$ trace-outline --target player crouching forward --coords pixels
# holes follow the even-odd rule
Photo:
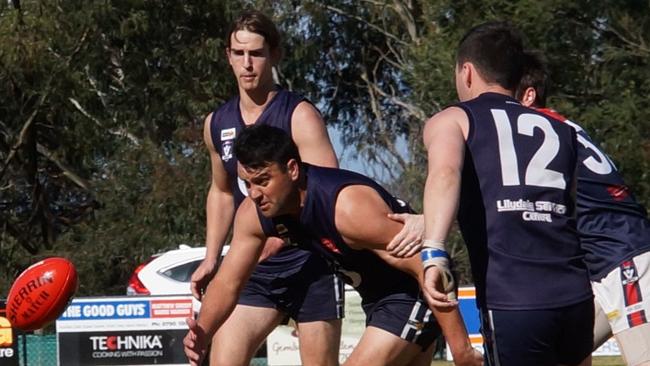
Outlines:
[[[431,312],[422,298],[419,285],[423,275],[420,260],[416,257],[404,259],[393,257],[386,252],[386,247],[403,225],[386,217],[391,212],[409,211],[371,179],[349,171],[312,166],[301,162],[295,144],[283,130],[261,124],[244,130],[235,142],[235,153],[239,160],[239,176],[245,182],[249,195],[237,211],[231,248],[213,281],[209,284],[198,320],[188,319],[190,330],[184,340],[185,352],[192,365],[198,365],[205,354],[206,342],[225,320],[235,305],[239,293],[255,265],[268,236],[280,236],[320,254],[361,294],[367,327],[358,345],[344,365],[429,365],[432,357],[433,343],[441,328],[448,342],[457,365],[482,365],[482,356],[472,348],[457,307],[451,306],[436,308]]]

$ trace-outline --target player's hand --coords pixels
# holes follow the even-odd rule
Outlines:
[[[200,301],[205,290],[208,284],[214,276],[216,272],[217,268],[217,264],[216,260],[208,260],[206,257],[201,263],[194,272],[191,277],[191,283],[190,285],[192,294],[196,299]]]
[[[286,244],[284,240],[280,238],[276,237],[268,237],[264,245],[262,252],[258,261],[258,263],[261,262],[278,253]]]
[[[404,224],[404,226],[400,232],[393,238],[385,249],[392,255],[399,258],[403,258],[410,257],[418,253],[422,246],[425,226],[424,223],[424,215],[404,214],[398,214],[392,213],[387,215],[392,220],[400,222]]]
[[[183,341],[184,351],[188,359],[191,366],[200,366],[206,354],[207,350],[206,334],[194,319],[187,317],[186,321],[189,327],[189,330]]]
[[[442,309],[455,307],[459,304],[457,303],[453,279],[450,272],[444,270],[437,266],[432,266],[425,269],[423,287],[423,293],[430,306]]]
[[[482,354],[477,350],[470,346],[469,349],[460,354],[453,354],[453,359],[454,365],[461,366],[483,366],[484,362],[484,358]]]

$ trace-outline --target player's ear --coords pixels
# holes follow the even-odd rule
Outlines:
[[[468,62],[466,62],[461,65],[460,74],[461,72],[461,79],[465,87],[469,89],[471,87],[474,75],[476,71],[472,63]]]
[[[536,96],[536,92],[535,88],[531,87],[527,87],[523,94],[521,102],[523,106],[529,107],[533,106],[535,104]]]
[[[291,180],[296,181],[299,179],[300,166],[299,162],[295,159],[290,159],[287,163],[287,174],[290,176]]]

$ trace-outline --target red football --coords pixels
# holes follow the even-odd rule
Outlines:
[[[77,273],[75,267],[69,260],[59,257],[50,257],[35,263],[21,273],[14,282],[9,292],[6,308],[7,316],[13,327],[26,331],[36,330],[42,328],[49,323],[59,317],[66,307],[77,288]]]

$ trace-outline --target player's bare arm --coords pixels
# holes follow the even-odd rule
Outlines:
[[[370,187],[361,185],[351,185],[341,190],[337,199],[335,215],[336,226],[343,239],[351,248],[372,250],[390,265],[407,273],[416,278],[422,285],[423,277],[422,265],[419,257],[397,258],[391,255],[385,250],[391,238],[401,230],[401,224],[397,221],[388,218],[390,209],[376,191]],[[457,365],[482,365],[482,357],[472,348],[461,316],[458,308],[446,302],[441,308],[432,307],[435,316],[443,331],[445,337],[450,345],[454,360]]]
[[[428,156],[428,171],[424,194],[425,239],[437,244],[444,249],[444,243],[455,219],[458,208],[465,147],[465,141],[469,124],[465,112],[457,107],[450,107],[435,115],[426,123],[423,136],[425,146]],[[445,283],[444,288],[440,289],[435,283],[439,283],[440,279],[449,277],[444,274],[443,269],[434,266],[428,268],[425,272],[424,292],[430,304],[436,306],[446,303],[450,300],[447,294],[453,292],[453,284]]]
[[[217,330],[229,316],[236,305],[241,291],[256,265],[263,248],[266,238],[263,233],[254,203],[250,199],[246,199],[241,205],[235,217],[234,232],[230,250],[214,278],[209,284],[203,299],[200,313],[196,322],[188,318],[189,331],[184,340],[185,352],[189,360],[199,365],[205,354],[209,341]]]
[[[297,146],[302,161],[310,164],[319,166],[337,168],[338,164],[337,158],[331,143],[329,137],[325,124],[318,110],[309,102],[303,101],[295,109],[292,116],[292,137]]]
[[[229,180],[219,155],[213,145],[210,126],[212,117],[212,112],[205,119],[203,132],[205,145],[209,153],[211,164],[211,182],[206,201],[206,257],[192,275],[191,280],[191,290],[194,297],[200,300],[203,292],[216,271],[218,262],[226,237],[231,226],[234,214],[234,199],[229,184]]]

